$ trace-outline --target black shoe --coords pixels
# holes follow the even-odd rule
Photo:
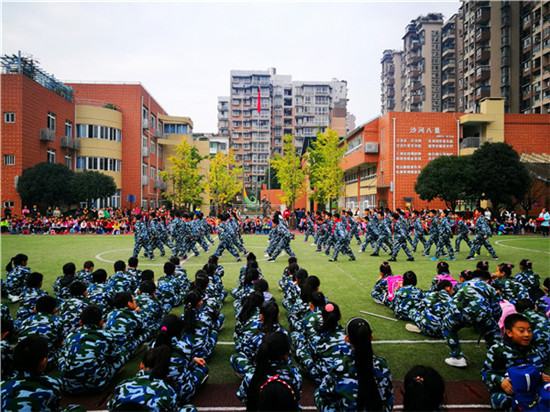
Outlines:
[[[414,261],[414,257],[411,257],[406,260],[408,261]]]
[[[475,260],[475,257],[473,256],[469,256],[465,259],[468,260]]]
[[[330,262],[336,262],[337,260],[338,259],[334,259],[330,258],[329,261]]]
[[[397,260],[395,258],[391,257],[391,258],[387,260],[391,262],[396,262]]]
[[[242,260],[239,256],[239,259],[238,257],[236,261],[238,262],[242,262]]]
[[[349,261],[356,261],[356,258],[355,257],[351,257],[350,256]]]
[[[275,262],[275,258],[271,257],[272,258],[267,259],[267,262]]]
[[[370,255],[371,256],[379,256],[379,254],[375,252]]]

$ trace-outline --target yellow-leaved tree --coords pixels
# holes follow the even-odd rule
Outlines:
[[[283,138],[283,155],[276,155],[271,162],[272,166],[277,172],[277,179],[284,194],[280,200],[286,205],[289,210],[293,210],[296,200],[304,193],[305,173],[301,166],[301,159],[296,152],[294,141],[294,136],[286,134]]]
[[[235,196],[242,191],[242,185],[239,179],[243,172],[242,168],[237,165],[232,149],[226,154],[218,152],[215,157],[211,159],[206,190],[215,207],[216,215],[220,206],[223,210],[227,204],[232,201]]]

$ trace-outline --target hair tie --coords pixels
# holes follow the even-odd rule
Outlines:
[[[529,265],[533,262],[530,261],[526,261],[526,264]]]
[[[291,385],[287,382],[281,379],[280,380],[280,375],[276,374],[278,375],[273,376],[266,381],[260,388],[259,392],[261,393],[265,387],[269,384],[273,382],[277,382],[282,384],[287,387],[290,391],[293,397],[294,401],[297,401],[296,396],[294,391]]]
[[[162,326],[164,327],[161,327],[161,331],[167,331],[167,327],[166,326]]]
[[[418,376],[414,378],[416,379],[415,380],[418,382],[423,383],[424,381],[424,379],[422,377]]]
[[[325,311],[330,313],[330,312],[334,311],[334,305],[330,303],[329,303],[325,305]]]
[[[507,264],[507,267],[510,268],[511,268],[511,264]]]

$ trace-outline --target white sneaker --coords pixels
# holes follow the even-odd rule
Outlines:
[[[9,300],[14,303],[19,301],[20,299],[20,297],[18,296],[16,296],[9,294],[8,297]]]
[[[264,257],[270,257],[270,255],[268,254],[264,254]]]
[[[450,357],[445,359],[445,363],[451,366],[459,368],[465,368],[467,365],[466,359],[463,357],[456,358],[454,357]]]
[[[410,324],[406,324],[405,328],[406,328],[407,331],[415,333],[421,333],[421,331],[416,325]]]
[[[380,299],[373,298],[373,301],[378,304],[384,304],[383,301],[379,300]]]

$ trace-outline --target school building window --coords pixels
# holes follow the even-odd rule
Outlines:
[[[48,112],[47,119],[47,127],[50,131],[51,130],[55,131],[56,127],[56,116],[54,113]]]
[[[65,154],[65,165],[67,168],[72,169],[72,155],[70,154]]]
[[[73,126],[72,122],[68,121],[65,121],[65,136],[68,137],[72,137],[73,131],[72,133]]]
[[[3,164],[6,165],[15,165],[15,155],[4,155],[3,160]]]
[[[76,170],[97,170],[102,171],[121,172],[121,160],[101,157],[80,157],[80,156],[76,158]]]
[[[3,207],[6,208],[13,208],[14,206],[14,201],[4,201],[3,203]]]
[[[156,168],[151,166],[150,171],[150,175],[151,179],[155,179],[156,177],[157,171],[156,173]]]
[[[87,124],[76,124],[76,137],[81,138],[93,138],[121,142],[121,131],[122,130],[106,126],[102,126]],[[71,127],[72,130],[72,124]]]
[[[47,152],[47,162],[50,163],[55,163],[56,156],[56,152],[55,149],[48,149]]]
[[[15,113],[13,112],[4,112],[4,122],[7,123],[15,123]]]

